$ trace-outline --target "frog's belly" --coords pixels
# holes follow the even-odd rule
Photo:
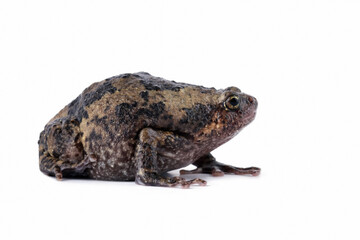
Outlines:
[[[136,169],[135,165],[133,161],[121,161],[110,158],[108,161],[99,161],[96,163],[92,164],[91,168],[89,172],[89,177],[95,179],[103,180],[120,181],[132,181],[135,179]]]

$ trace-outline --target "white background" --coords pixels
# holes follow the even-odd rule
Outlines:
[[[266,1],[60,1],[2,1],[0,5],[0,226],[0,239],[213,239],[360,239],[359,155],[360,117],[359,111],[360,49],[360,1],[313,1],[302,0]],[[235,138],[213,152],[219,161],[243,167],[256,166],[263,168],[260,177],[228,176],[220,178],[200,176],[208,181],[208,187],[194,186],[190,189],[145,187],[129,182],[114,182],[71,180],[58,181],[42,174],[38,169],[38,155],[37,142],[39,134],[48,120],[92,83],[117,74],[144,71],[168,79],[210,87],[223,88],[234,85],[257,98],[259,102],[257,119]]]

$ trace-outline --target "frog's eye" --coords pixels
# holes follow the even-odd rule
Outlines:
[[[239,109],[239,97],[234,95],[229,97],[228,97],[224,103],[224,107],[228,110],[235,110]]]

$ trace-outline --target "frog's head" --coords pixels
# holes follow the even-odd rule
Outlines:
[[[224,90],[220,90],[216,102],[216,106],[214,106],[211,116],[211,122],[206,125],[202,131],[207,137],[211,136],[212,139],[219,142],[221,144],[229,140],[233,137],[244,127],[254,120],[256,113],[257,106],[257,102],[256,98],[241,92],[239,88],[233,87],[229,87]]]
[[[226,88],[220,97],[220,101],[219,112],[221,112],[221,120],[225,122],[228,126],[235,129],[244,127],[254,120],[256,113],[258,103],[257,102],[256,98],[241,92],[238,88],[234,87]]]

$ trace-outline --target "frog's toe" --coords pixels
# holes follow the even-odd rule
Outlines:
[[[55,167],[54,170],[55,176],[57,180],[61,181],[63,179],[63,175],[59,167]]]
[[[188,184],[189,184],[189,186],[192,184],[197,184],[201,186],[206,186],[207,182],[205,180],[198,178],[194,178],[196,179],[193,179],[185,182]]]
[[[201,179],[197,178],[191,180],[187,180],[183,178],[179,177],[173,177],[172,179],[171,177],[171,182],[172,182],[170,186],[173,187],[180,185],[181,185],[182,188],[186,188],[185,189],[190,187],[190,185],[195,184],[197,184],[201,186],[205,186],[207,183],[206,181]]]
[[[227,165],[223,166],[222,165],[221,169],[223,172],[238,175],[247,175],[258,176],[260,174],[261,170],[261,169],[256,167],[242,168],[235,167]]]
[[[251,173],[249,173],[253,176],[259,176],[261,171],[261,169],[256,167],[250,167],[253,169]]]
[[[212,170],[211,174],[213,175],[211,176],[218,177],[224,176],[225,173],[220,169],[218,167],[214,167]]]

